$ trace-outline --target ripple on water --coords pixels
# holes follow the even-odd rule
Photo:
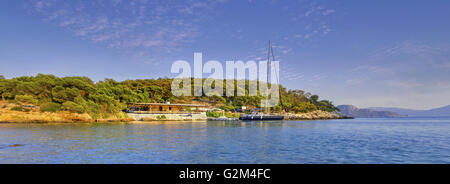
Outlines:
[[[450,119],[400,118],[396,119],[366,119],[311,121],[228,122],[162,122],[90,124],[0,124],[0,151],[2,155],[0,163],[450,163]]]

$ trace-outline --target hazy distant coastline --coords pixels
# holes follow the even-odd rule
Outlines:
[[[351,105],[341,105],[337,106],[344,115],[363,118],[377,118],[400,117],[450,117],[450,105],[448,106],[426,110],[417,110],[401,108],[376,107],[363,108],[359,108],[355,106]]]
[[[380,111],[388,111],[403,115],[406,115],[410,117],[450,117],[450,105],[442,107],[426,110],[416,110],[403,108],[399,108],[379,107],[370,107],[367,109],[370,109]]]
[[[406,115],[402,115],[394,112],[386,111],[378,111],[370,109],[358,108],[356,106],[350,105],[340,105],[336,107],[339,108],[342,114],[353,117],[360,118],[380,118],[399,117],[407,117]]]

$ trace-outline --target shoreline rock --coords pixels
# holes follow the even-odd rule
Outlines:
[[[41,112],[35,108],[25,112],[23,111],[15,111],[10,108],[0,108],[0,123],[90,123],[125,122],[129,122],[138,120],[151,121],[198,121],[200,118],[168,118],[160,119],[153,117],[149,117],[140,119],[129,115],[125,113],[114,116],[107,118],[97,118],[99,119],[92,118],[88,113],[80,114],[63,111],[54,113],[50,112]],[[286,120],[315,120],[338,119],[354,119],[351,117],[345,116],[344,114],[337,112],[329,112],[318,110],[306,113],[296,113],[298,114],[290,113],[284,114]],[[206,114],[205,117],[200,121],[207,121]]]
[[[316,111],[305,113],[299,113],[297,114],[289,113],[285,115],[285,120],[317,120],[336,119],[354,119],[351,117],[346,116],[333,112],[328,112],[320,110],[316,110]]]

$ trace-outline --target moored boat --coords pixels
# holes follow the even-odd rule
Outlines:
[[[258,120],[258,121],[263,120],[281,120],[285,119],[283,115],[269,114],[268,105],[268,95],[266,95],[265,112],[267,113],[255,113],[255,112],[243,115],[240,116],[239,120],[247,121]],[[269,80],[269,76],[271,56],[272,56],[274,62],[275,60],[275,58],[273,54],[273,51],[270,40],[269,41],[268,53],[267,74],[267,83]],[[279,85],[278,76],[277,78],[277,85]],[[280,103],[282,107],[282,105],[281,96],[280,98]],[[268,89],[266,89],[267,91],[268,94]]]
[[[240,116],[239,120],[245,121],[258,120],[283,120],[284,118],[284,116],[282,115],[264,114],[247,114]]]
[[[208,120],[215,121],[236,121],[240,119],[236,118],[230,118],[224,117],[220,117],[218,118],[208,118]]]

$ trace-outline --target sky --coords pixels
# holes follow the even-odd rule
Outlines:
[[[301,89],[332,101],[337,105],[350,104],[360,107],[399,107],[417,109],[430,109],[450,104],[450,0],[421,1],[413,0],[378,0],[374,1],[344,0],[327,1],[323,0],[183,0],[136,0],[132,1],[120,0],[2,0],[0,4],[0,75],[10,78],[41,73],[63,76],[86,76],[96,81],[111,78],[117,80],[174,77],[170,72],[171,64],[177,60],[193,61],[193,52],[203,52],[203,61],[216,60],[224,63],[228,60],[261,60],[267,56],[267,41],[272,40],[275,58],[280,62],[280,83],[289,89]]]

